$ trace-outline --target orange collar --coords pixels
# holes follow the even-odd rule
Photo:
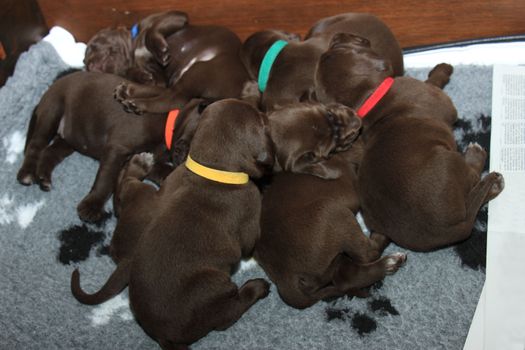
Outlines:
[[[369,97],[365,101],[358,110],[357,113],[360,118],[364,118],[376,105],[380,100],[384,97],[391,87],[394,81],[393,77],[387,77]]]
[[[170,150],[172,145],[173,131],[174,133],[176,118],[178,117],[180,109],[174,109],[169,112],[168,115],[165,127],[165,142],[168,150]]]

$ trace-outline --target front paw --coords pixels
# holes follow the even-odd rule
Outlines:
[[[131,87],[125,82],[123,82],[116,86],[114,90],[114,99],[121,103],[129,98],[131,94]]]
[[[103,206],[104,208],[104,202],[101,203],[100,201],[90,199],[88,196],[81,201],[77,207],[77,212],[81,220],[90,223],[97,223],[101,221],[109,215],[108,213],[104,211]]]

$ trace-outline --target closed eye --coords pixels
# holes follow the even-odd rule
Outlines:
[[[308,153],[304,153],[301,157],[301,160],[306,161],[304,162],[312,163],[316,162],[318,158],[314,152],[306,152]]]

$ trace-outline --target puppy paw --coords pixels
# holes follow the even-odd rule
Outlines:
[[[39,184],[40,189],[43,191],[48,192],[50,191],[52,187],[52,183],[50,179],[48,178],[41,177],[38,182]]]
[[[487,175],[487,177],[491,177],[490,178],[492,182],[492,185],[487,196],[487,201],[492,199],[499,195],[503,190],[505,186],[505,182],[503,177],[501,173],[493,172]]]
[[[128,84],[124,82],[123,82],[116,86],[114,90],[114,99],[121,103],[125,100],[129,98],[130,94],[130,88]]]
[[[429,76],[435,74],[442,74],[447,76],[451,76],[453,72],[453,66],[447,63],[441,63],[437,65],[430,71]]]
[[[124,109],[127,113],[130,113],[138,115],[142,115],[143,113],[143,111],[136,105],[135,101],[130,99],[127,99],[119,102],[123,105]]]
[[[146,152],[142,152],[144,153],[136,154],[131,158],[130,162],[130,166],[139,168],[146,174],[150,172],[153,167],[154,163],[155,163],[153,154]]]
[[[29,186],[35,183],[35,176],[32,171],[30,171],[24,168],[21,168],[17,174],[17,181],[21,184],[25,186]]]
[[[269,295],[270,291],[270,283],[265,280],[266,279],[258,278],[247,281],[241,289],[240,293],[252,300],[256,300],[265,298]]]
[[[103,209],[104,203],[100,203],[99,201],[90,200],[89,198],[86,198],[81,201],[77,207],[77,212],[81,220],[90,223],[97,223],[101,221],[108,215]]]
[[[480,145],[476,142],[470,142],[465,151],[465,155],[467,156],[476,157],[474,156],[482,157],[486,157],[486,152],[481,145]]]
[[[448,83],[453,72],[453,68],[450,64],[442,63],[437,65],[429,72],[427,81],[426,82],[435,86],[441,89]]]
[[[402,266],[403,266],[407,259],[407,254],[397,252],[386,257],[385,262],[385,271],[387,275],[390,275],[394,273]]]
[[[157,62],[163,66],[167,66],[170,61],[171,57],[169,52],[169,48],[167,42],[164,40],[159,40],[155,46],[155,49],[153,53]]]
[[[475,170],[476,172],[481,173],[486,161],[487,155],[486,151],[477,143],[470,143],[467,147],[464,153],[464,158],[467,164]]]

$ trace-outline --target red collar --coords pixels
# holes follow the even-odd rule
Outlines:
[[[384,97],[391,87],[394,81],[393,77],[387,77],[369,97],[365,101],[358,110],[357,113],[360,118],[364,118],[377,103]]]
[[[171,149],[173,134],[175,127],[176,118],[177,118],[179,113],[179,109],[174,109],[169,112],[166,123],[165,128],[165,142],[168,150],[170,150]]]

